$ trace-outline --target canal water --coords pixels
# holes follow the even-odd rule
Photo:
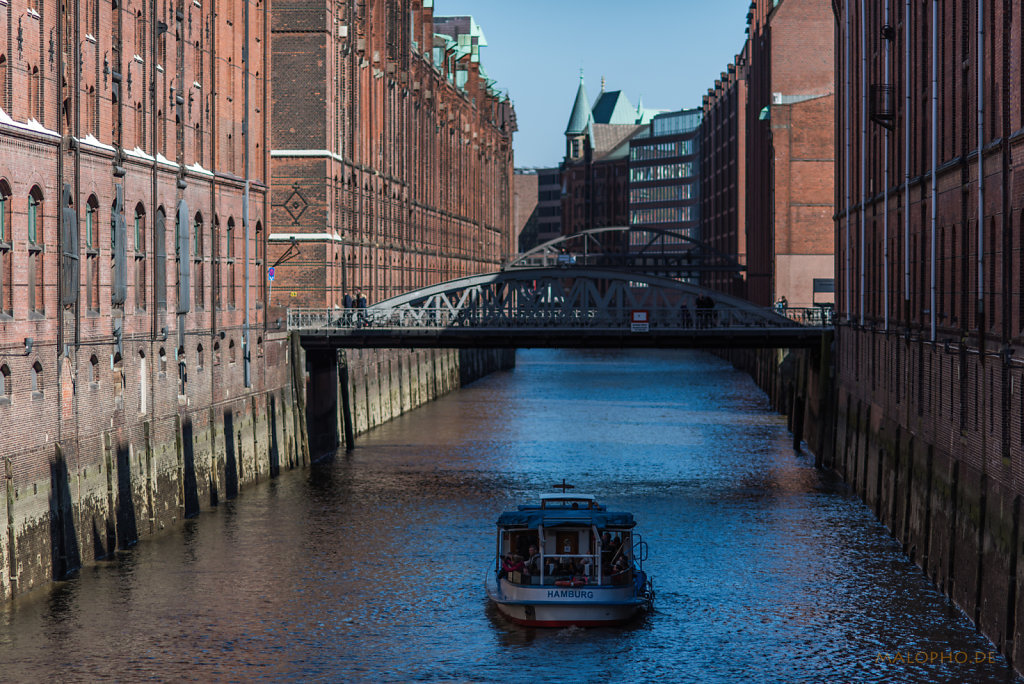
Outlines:
[[[77,578],[0,608],[0,681],[158,681],[762,682],[1015,682],[1012,671],[964,616],[936,591],[864,505],[831,476],[814,470],[812,455],[793,452],[785,425],[750,379],[717,358],[695,352],[585,352],[530,350],[519,352],[515,371],[496,374],[361,437],[357,449],[309,470],[285,473],[158,539],[144,541],[111,561],[84,569]],[[493,554],[494,522],[500,512],[548,490],[563,478],[615,508],[634,511],[651,552],[646,566],[658,592],[653,612],[625,629],[525,629],[507,623],[488,605],[482,583]]]

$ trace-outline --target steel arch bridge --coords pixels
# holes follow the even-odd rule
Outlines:
[[[684,232],[652,226],[611,226],[591,229],[554,238],[516,256],[503,269],[547,267],[551,265],[580,266],[616,269],[675,278],[695,278],[707,272],[742,273],[746,268],[733,257]]]
[[[639,273],[579,266],[568,268],[517,268],[452,280],[395,297],[362,309],[288,309],[288,329],[299,333],[306,348],[498,348],[536,347],[787,348],[817,346],[832,324],[825,309],[788,309],[783,313],[673,279]]]

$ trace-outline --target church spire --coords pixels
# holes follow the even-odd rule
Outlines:
[[[567,135],[579,135],[585,132],[590,119],[590,105],[585,89],[582,70],[581,69],[579,86],[577,92],[571,114],[565,133]]]

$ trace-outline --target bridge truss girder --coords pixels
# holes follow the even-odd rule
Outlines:
[[[619,346],[700,347],[735,346],[752,347],[809,346],[819,340],[827,322],[812,319],[822,311],[791,310],[786,313],[810,316],[803,322],[742,300],[668,278],[618,271],[577,267],[573,268],[520,268],[453,280],[385,300],[363,310],[289,310],[289,329],[302,331],[304,342],[315,343],[318,336],[327,346],[440,347]],[[644,318],[638,330],[635,315]]]

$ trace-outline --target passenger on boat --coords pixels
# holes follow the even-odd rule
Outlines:
[[[528,557],[524,565],[524,570],[527,575],[539,575],[541,566],[540,562],[541,558],[537,545],[530,545],[529,550]]]
[[[601,536],[601,551],[602,565],[607,568],[610,568],[615,550],[612,546],[612,538],[610,532],[604,531]]]
[[[507,573],[515,572],[524,570],[525,566],[521,557],[517,555],[506,555],[502,562],[502,569]]]
[[[614,555],[618,554],[619,551],[622,545],[622,540],[617,533],[615,537],[612,541],[610,547]]]
[[[630,563],[624,554],[620,554],[613,564],[611,579],[612,584],[621,585],[628,584],[629,580]]]

